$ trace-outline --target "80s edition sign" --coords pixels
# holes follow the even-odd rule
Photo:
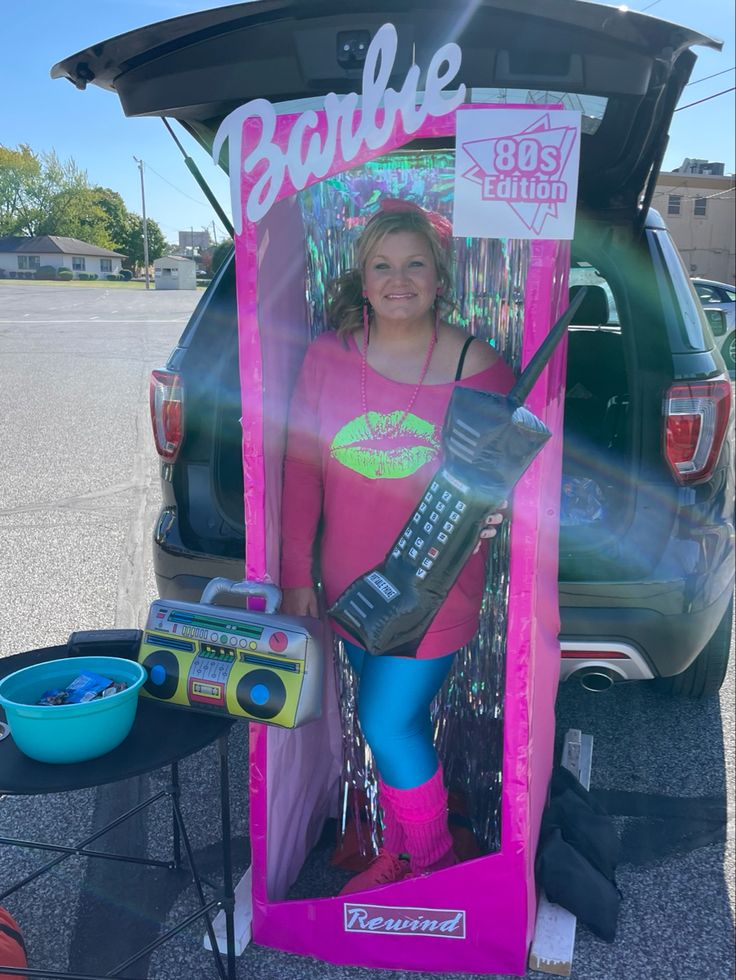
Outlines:
[[[472,237],[495,237],[572,239],[574,232],[580,141],[580,112],[534,106],[467,107],[458,110],[456,116],[456,148],[454,234]]]

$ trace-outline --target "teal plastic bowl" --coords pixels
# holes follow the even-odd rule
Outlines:
[[[90,656],[61,659],[32,665],[17,671],[0,680],[0,704],[4,709],[12,737],[19,750],[34,760],[49,763],[77,763],[101,756],[120,744],[132,728],[137,708],[139,690],[147,676],[145,669],[137,662],[115,657]],[[91,671],[129,685],[126,689],[111,696],[79,704],[59,705],[40,705],[36,703],[48,689],[63,688],[83,671]]]

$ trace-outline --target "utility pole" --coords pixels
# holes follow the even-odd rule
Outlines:
[[[217,237],[216,228],[214,220],[213,219],[212,225],[213,233],[213,237],[215,246],[217,246]]]
[[[146,290],[150,289],[149,259],[148,242],[147,223],[145,203],[144,176],[144,163],[142,159],[139,159],[134,156],[133,158],[139,166],[141,183],[142,211],[143,235],[145,280]]]

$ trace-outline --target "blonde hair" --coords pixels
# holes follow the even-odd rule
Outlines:
[[[327,316],[329,324],[336,330],[338,336],[345,337],[363,327],[363,273],[368,259],[386,236],[400,232],[410,232],[422,235],[429,245],[434,261],[441,293],[437,300],[450,303],[449,294],[452,280],[450,251],[441,238],[437,230],[420,208],[409,210],[379,211],[369,220],[357,243],[356,250],[357,265],[333,281],[328,288],[327,303]]]

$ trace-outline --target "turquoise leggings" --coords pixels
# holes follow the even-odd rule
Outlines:
[[[430,704],[442,685],[452,665],[454,653],[438,658],[417,660],[411,658],[371,655],[345,640],[344,647],[352,668],[358,679],[358,718],[364,736],[372,752],[380,776],[387,785],[399,789],[412,789],[429,780],[438,769],[438,761],[433,743]]]

